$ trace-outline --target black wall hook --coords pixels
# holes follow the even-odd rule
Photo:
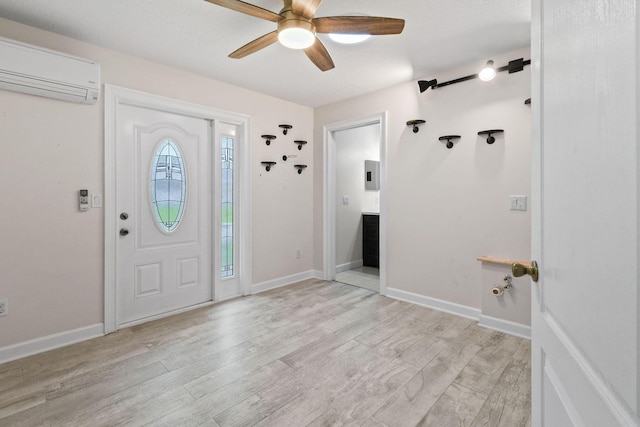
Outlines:
[[[407,121],[406,125],[409,126],[413,126],[413,131],[414,133],[418,133],[419,132],[419,128],[418,126],[426,122],[424,121],[426,120],[417,119],[415,120],[411,120]]]
[[[302,174],[302,172],[306,167],[307,169],[307,165],[302,164],[298,164],[293,166],[298,170],[298,174]]]
[[[279,127],[283,129],[283,134],[286,135],[287,135],[289,129],[292,129],[292,125],[286,124],[280,124]]]
[[[495,137],[492,136],[492,134],[505,132],[504,131],[503,129],[495,129],[491,130],[487,130],[478,132],[478,135],[488,135],[487,140],[486,139],[487,144],[493,144],[495,141]]]
[[[275,140],[276,138],[276,136],[274,135],[262,135],[260,136],[266,140],[266,145],[270,145],[272,140]]]
[[[461,136],[459,135],[447,135],[439,137],[439,140],[442,141],[446,140],[447,141],[446,146],[449,149],[453,148],[454,144],[452,140],[453,140],[461,138]]]
[[[304,140],[295,140],[294,143],[298,145],[298,150],[302,150],[302,146],[308,143]]]
[[[272,161],[264,161],[260,163],[264,166],[265,166],[266,171],[268,172],[271,170],[272,166],[276,164],[276,162]]]

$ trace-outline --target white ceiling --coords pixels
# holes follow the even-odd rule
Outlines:
[[[325,72],[318,70],[302,52],[288,49],[277,43],[243,59],[230,59],[226,55],[252,40],[275,29],[274,23],[236,12],[199,0],[0,0],[0,17],[5,18],[95,44],[194,72],[211,78],[312,107],[321,106],[415,79],[426,78],[431,74],[475,61],[489,59],[493,55],[528,46],[530,42],[530,0],[325,0],[318,9],[316,17],[355,14],[401,18],[407,22],[401,35],[376,36],[359,45],[339,45],[324,35],[319,36],[334,60],[335,69]],[[278,13],[282,7],[282,0],[248,0],[247,2]]]

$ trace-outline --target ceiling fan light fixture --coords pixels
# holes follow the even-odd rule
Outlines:
[[[287,19],[280,22],[278,28],[278,39],[280,43],[286,47],[293,49],[305,49],[313,45],[315,41],[315,29],[312,23],[307,21],[296,19]]]
[[[363,33],[359,34],[347,33],[329,33],[328,35],[330,39],[338,43],[343,44],[355,44],[363,42],[371,37],[371,35]]]

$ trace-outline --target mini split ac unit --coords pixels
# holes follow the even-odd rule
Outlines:
[[[8,90],[84,104],[95,104],[99,98],[100,88],[100,65],[92,61],[60,52],[31,45],[0,37],[0,89]]]

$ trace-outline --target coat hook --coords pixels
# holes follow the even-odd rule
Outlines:
[[[495,129],[491,130],[487,130],[478,132],[478,135],[488,135],[487,140],[486,139],[487,144],[493,144],[495,141],[495,137],[492,136],[492,134],[505,132],[504,131],[503,129]]]
[[[264,161],[260,163],[264,166],[265,166],[266,171],[268,172],[271,170],[272,166],[276,164],[276,162],[272,161]]]
[[[449,149],[453,148],[454,144],[452,140],[461,138],[461,136],[459,135],[447,135],[439,137],[439,140],[442,141],[446,140],[447,141],[446,146]]]
[[[300,140],[295,140],[294,143],[298,145],[298,150],[302,150],[302,146],[308,143],[306,142],[308,141]]]
[[[266,145],[270,145],[272,140],[275,140],[276,138],[276,136],[274,135],[262,135],[260,136],[266,140]]]
[[[302,164],[298,164],[293,166],[298,170],[298,174],[302,174],[302,172],[306,167],[307,169],[307,165]]]
[[[295,158],[298,156],[296,155],[283,155],[282,157],[283,161],[287,161],[287,159],[291,158]]]
[[[425,120],[417,119],[415,120],[413,120],[407,121],[406,125],[409,126],[413,126],[413,132],[416,133],[419,131],[419,125],[425,123]]]
[[[286,135],[287,135],[289,129],[292,129],[292,125],[286,124],[280,124],[279,127],[283,129],[283,134]]]

